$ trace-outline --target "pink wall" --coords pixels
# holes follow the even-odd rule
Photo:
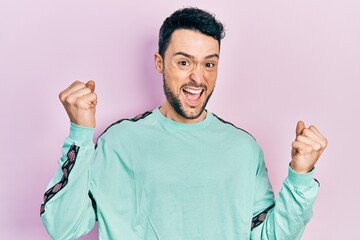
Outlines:
[[[216,90],[208,107],[213,112],[251,132],[263,147],[274,190],[278,191],[286,174],[296,121],[301,118],[307,123],[314,123],[328,137],[329,146],[317,166],[316,177],[322,184],[314,209],[314,215],[305,232],[303,239],[355,239],[360,211],[360,189],[358,185],[360,120],[360,2],[355,0],[329,1],[232,1],[226,4],[219,1],[198,0],[195,5],[215,12],[220,20],[226,23],[227,35],[222,46],[220,71]],[[193,1],[177,1],[155,0],[148,6],[139,1],[96,1],[92,0],[64,1],[23,1],[1,0],[0,5],[0,68],[1,84],[0,93],[2,138],[1,143],[1,197],[0,232],[1,239],[49,239],[39,219],[39,208],[45,188],[56,169],[62,143],[68,132],[68,122],[66,114],[57,98],[58,93],[75,79],[96,79],[99,99],[97,114],[98,123],[97,134],[101,133],[107,125],[120,118],[129,117],[160,105],[163,100],[161,76],[156,73],[153,66],[153,54],[156,50],[157,33],[163,19],[179,7],[191,5]],[[96,231],[92,231],[85,239],[96,239]]]

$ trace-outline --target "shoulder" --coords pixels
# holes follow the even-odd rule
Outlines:
[[[217,114],[212,113],[214,117],[215,126],[218,137],[218,138],[222,138],[222,141],[226,141],[229,145],[233,145],[239,147],[241,146],[255,151],[259,151],[261,149],[257,142],[256,141],[255,137],[246,130],[243,129],[230,122],[223,119],[216,115]]]
[[[241,128],[230,122],[223,119],[216,115],[217,114],[212,113],[215,119],[215,120],[219,126],[234,134],[238,134],[243,135],[248,138],[249,138],[253,141],[256,141],[255,137],[247,131],[242,128]]]
[[[146,111],[145,113],[139,114],[134,117],[121,119],[111,124],[99,135],[98,140],[106,136],[107,138],[118,137],[120,133],[125,135],[127,131],[131,131],[135,129],[141,129],[142,126],[146,125],[146,122],[151,119],[151,114],[152,116],[153,111]]]
[[[252,163],[256,163],[259,158],[260,154],[262,154],[262,150],[260,146],[256,141],[252,134],[242,128],[239,127],[234,124],[219,117],[213,113],[214,119],[215,125],[214,125],[217,138],[219,142],[226,146],[226,151],[231,152],[237,156],[247,156],[241,159],[245,162],[248,161],[252,164]]]

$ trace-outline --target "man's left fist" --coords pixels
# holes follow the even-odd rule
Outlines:
[[[292,145],[292,160],[290,165],[293,170],[298,173],[307,173],[311,171],[327,145],[327,139],[317,130],[315,126],[311,125],[309,128],[305,128],[305,125],[303,121],[298,121],[296,129],[296,138]]]

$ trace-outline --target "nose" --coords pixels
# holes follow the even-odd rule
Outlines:
[[[194,67],[191,73],[191,80],[193,80],[197,85],[198,83],[198,85],[202,83],[204,79],[204,75],[203,70],[202,70],[200,65],[198,65]]]

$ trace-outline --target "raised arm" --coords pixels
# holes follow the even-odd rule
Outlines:
[[[44,195],[44,199],[41,205],[40,215],[44,225],[53,239],[75,239],[85,234],[91,230],[95,222],[96,214],[92,206],[91,193],[89,192],[90,186],[90,164],[94,157],[94,147],[93,138],[95,123],[95,110],[97,97],[94,91],[95,87],[95,83],[91,81],[84,83],[77,81],[61,92],[59,96],[71,121],[70,134],[65,141],[62,150],[62,156],[59,160],[59,168],[50,182]]]
[[[303,122],[299,121],[296,128],[296,138],[292,145],[292,160],[289,167],[288,176],[285,180],[273,207],[270,197],[271,189],[269,183],[266,169],[261,154],[260,165],[257,175],[257,185],[255,205],[255,210],[251,235],[251,239],[256,240],[274,239],[279,240],[287,240],[300,239],[307,223],[310,219],[312,215],[312,207],[318,192],[318,182],[313,178],[314,166],[326,147],[327,141],[325,137],[313,126],[306,128]]]

